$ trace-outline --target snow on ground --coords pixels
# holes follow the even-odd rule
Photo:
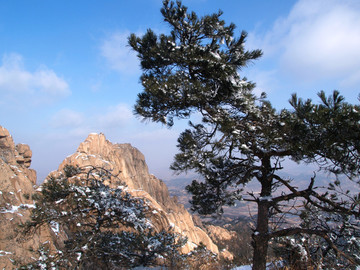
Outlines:
[[[284,265],[285,264],[281,261],[277,261],[279,262],[273,262],[267,263],[266,268],[268,270],[280,269],[279,268],[279,267],[283,267]],[[239,266],[232,269],[233,270],[252,270],[252,265],[242,265],[244,266]]]
[[[252,266],[250,265],[242,265],[244,266],[240,266],[232,269],[233,270],[252,270]]]

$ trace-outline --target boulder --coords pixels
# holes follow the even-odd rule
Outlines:
[[[22,163],[18,161],[21,160],[23,165],[27,168],[29,168],[31,164],[32,152],[30,148],[27,144],[18,144],[17,143],[16,148],[18,155],[16,156],[20,159],[16,162],[21,164]]]

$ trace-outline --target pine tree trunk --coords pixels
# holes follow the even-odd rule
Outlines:
[[[253,270],[266,270],[266,263],[268,248],[268,234],[270,201],[272,189],[272,176],[271,169],[270,158],[267,157],[262,159],[262,176],[259,180],[261,184],[261,190],[260,197],[258,203],[258,213],[256,230],[253,235],[253,245],[254,249],[253,258]]]
[[[260,201],[258,205],[258,211],[257,226],[253,236],[253,245],[254,249],[253,258],[253,270],[266,270],[266,262],[268,247],[268,239],[267,235],[268,231],[268,221],[269,203],[266,201]]]

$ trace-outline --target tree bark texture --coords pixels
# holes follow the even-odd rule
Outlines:
[[[269,204],[267,201],[259,201],[258,206],[258,212],[257,225],[256,230],[253,235],[253,245],[254,249],[253,260],[253,270],[266,270],[266,262],[268,247],[268,226],[269,218],[268,220]]]
[[[253,246],[254,250],[253,259],[253,270],[266,270],[266,262],[268,249],[268,245],[269,237],[268,239],[269,221],[269,212],[271,201],[268,199],[271,199],[272,185],[273,176],[272,178],[270,158],[262,158],[262,172],[261,177],[258,178],[261,184],[261,190],[260,197],[258,200],[258,212],[256,229],[253,235]]]

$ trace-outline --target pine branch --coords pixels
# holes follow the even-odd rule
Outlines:
[[[333,249],[338,255],[342,256],[348,260],[353,264],[356,265],[360,264],[360,260],[342,251],[333,243],[328,235],[330,231],[326,230],[309,229],[305,228],[296,227],[294,228],[290,228],[279,230],[275,232],[269,233],[267,236],[269,240],[274,238],[288,236],[303,234],[311,235],[315,235],[319,236],[324,239],[331,249]]]

